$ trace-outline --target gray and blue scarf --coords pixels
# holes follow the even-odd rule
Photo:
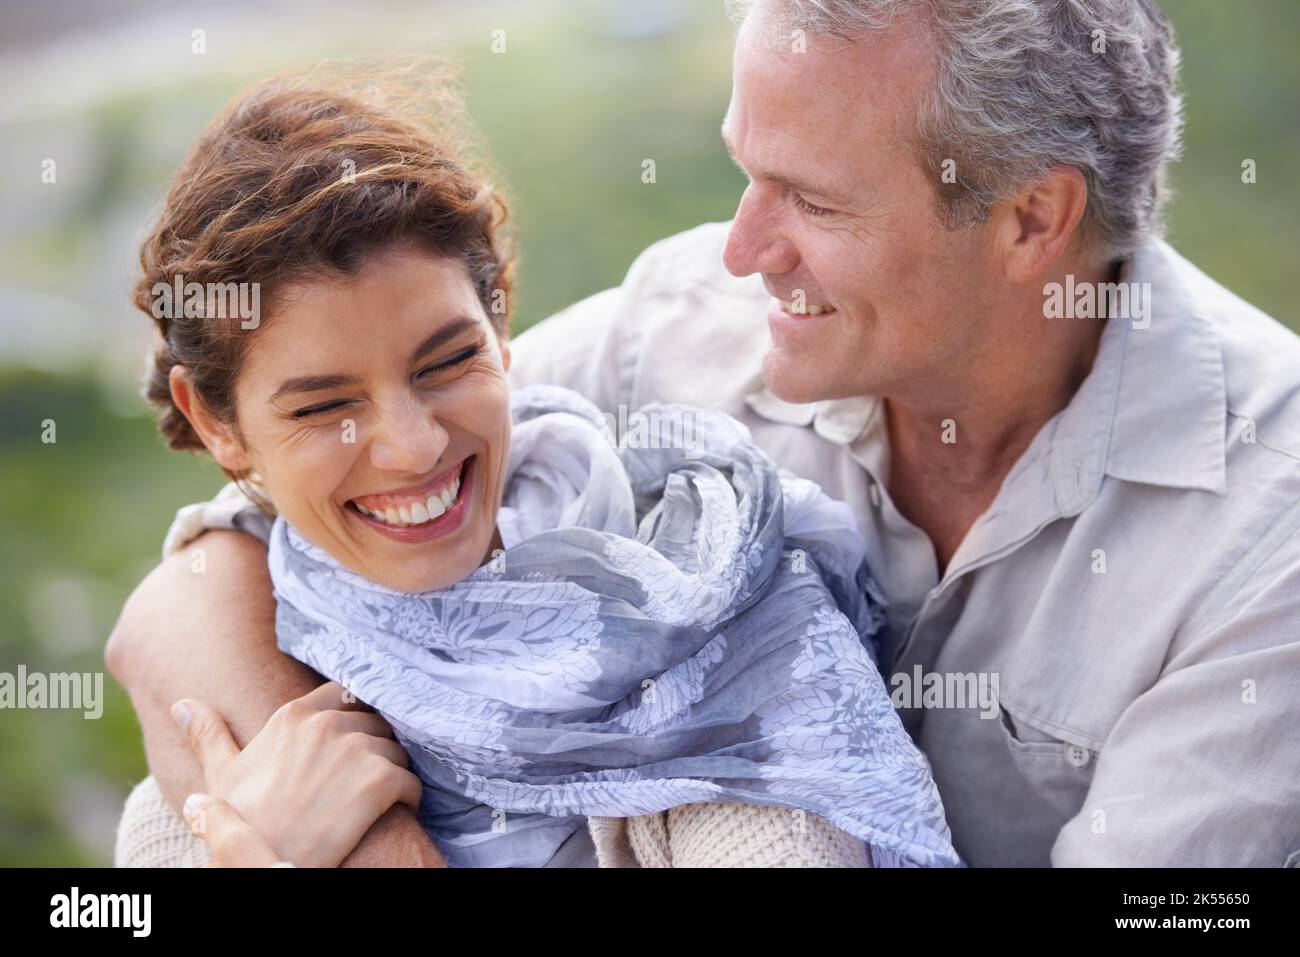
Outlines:
[[[273,528],[269,561],[276,594],[278,646],[326,677],[340,682],[389,721],[424,784],[420,818],[451,864],[458,866],[541,866],[590,816],[631,817],[700,801],[776,805],[815,814],[871,845],[876,866],[957,866],[939,796],[926,761],[896,716],[875,662],[871,639],[884,621],[851,512],[810,483],[778,471],[737,421],[721,414],[673,404],[641,409],[636,442],[612,442],[606,422],[592,404],[567,389],[535,385],[512,395],[514,432],[499,526],[506,549],[459,584],[419,595],[387,589],[350,572],[278,518]]]

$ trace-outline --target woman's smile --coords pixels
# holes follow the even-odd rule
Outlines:
[[[421,543],[445,536],[457,530],[463,523],[473,499],[474,456],[470,456],[457,465],[440,473],[422,486],[410,490],[357,497],[346,502],[345,511],[389,539],[405,543]]]
[[[248,459],[229,462],[255,471],[280,518],[352,571],[389,588],[420,594],[462,581],[480,567],[493,548],[511,437],[508,345],[483,306],[465,263],[405,241],[370,253],[344,279],[331,276],[304,280],[282,292],[275,315],[258,332],[242,369],[238,388],[241,432],[237,450]]]

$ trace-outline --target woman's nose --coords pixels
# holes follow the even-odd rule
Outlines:
[[[423,475],[432,471],[448,447],[450,435],[430,409],[411,399],[394,408],[385,409],[378,417],[369,445],[369,454],[372,464],[378,469],[415,475]]]
[[[767,208],[768,199],[762,196],[755,185],[751,184],[742,197],[725,244],[723,256],[724,264],[730,273],[741,278],[757,273],[779,275],[790,272],[798,265],[799,257],[794,245],[782,235],[773,212]]]

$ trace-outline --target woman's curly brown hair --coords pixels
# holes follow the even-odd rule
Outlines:
[[[132,292],[135,305],[156,320],[161,337],[148,368],[143,395],[160,410],[159,427],[170,449],[203,450],[202,441],[170,397],[169,373],[181,363],[207,409],[221,421],[235,424],[234,383],[255,331],[208,303],[203,315],[186,317],[183,309],[156,310],[158,284],[259,283],[261,318],[271,314],[277,289],[306,279],[355,274],[371,253],[397,242],[410,242],[465,263],[482,305],[501,336],[507,334],[515,248],[505,199],[466,163],[475,145],[460,108],[462,97],[453,71],[442,61],[418,60],[379,72],[352,62],[343,65],[342,80],[324,80],[338,65],[324,63],[305,74],[285,74],[259,84],[236,99],[204,129],[176,174],[157,224],[140,249],[142,273]]]

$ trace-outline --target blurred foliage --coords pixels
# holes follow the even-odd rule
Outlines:
[[[718,141],[718,129],[728,98],[730,27],[717,4],[694,4],[678,29],[636,37],[614,35],[588,5],[568,6],[515,33],[509,56],[492,56],[484,43],[462,44],[474,116],[506,181],[520,231],[522,258],[516,329],[619,280],[636,254],[652,241],[703,221],[729,219],[744,183]],[[59,374],[0,368],[0,670],[102,671],[102,644],[127,593],[155,562],[163,533],[177,506],[209,496],[221,482],[214,465],[165,451],[142,404],[124,401],[122,382],[88,359],[86,367]],[[1293,50],[1300,33],[1300,5],[1288,0],[1225,4],[1209,0],[1165,0],[1183,46],[1188,118],[1185,157],[1175,169],[1170,237],[1183,253],[1227,286],[1298,329],[1290,287],[1300,231],[1300,62]],[[60,288],[71,274],[93,276],[95,315],[132,343],[148,321],[125,306],[134,240],[193,134],[226,98],[268,69],[234,79],[206,77],[109,98],[65,120],[84,149],[91,183],[57,217],[32,217],[0,238],[0,280],[32,289]],[[104,717],[86,722],[79,713],[0,711],[0,865],[105,863],[121,799],[146,771],[136,723],[125,693],[106,675]],[[1258,184],[1242,185],[1239,172],[1246,157],[1258,163]],[[656,159],[657,184],[641,183],[641,161]],[[57,442],[41,443],[42,421],[56,420]]]

